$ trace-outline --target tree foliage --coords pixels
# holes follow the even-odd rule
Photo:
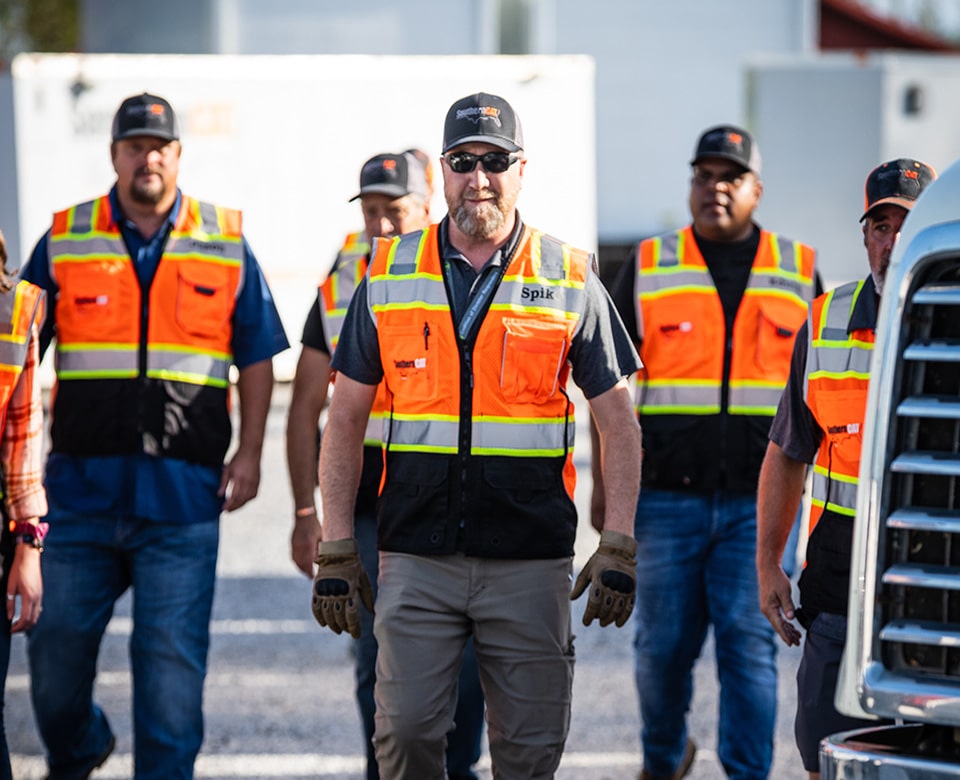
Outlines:
[[[0,0],[0,57],[7,61],[15,54],[22,51],[55,52],[77,51],[78,46],[79,27],[78,22],[79,0]]]

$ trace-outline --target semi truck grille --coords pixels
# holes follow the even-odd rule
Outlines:
[[[918,271],[900,323],[900,358],[894,382],[888,463],[881,492],[885,509],[884,531],[880,538],[877,613],[882,662],[888,670],[901,675],[960,679],[960,275],[957,258],[941,259]]]

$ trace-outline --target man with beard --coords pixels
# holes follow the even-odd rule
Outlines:
[[[638,378],[636,406],[644,432],[643,489],[636,510],[635,533],[638,544],[635,674],[642,722],[643,780],[681,778],[690,770],[696,752],[685,722],[693,691],[692,672],[710,625],[713,629],[720,686],[718,756],[729,778],[766,779],[772,758],[777,681],[773,632],[757,609],[756,548],[756,485],[770,423],[787,377],[794,336],[803,322],[814,291],[814,249],[756,226],[753,216],[763,192],[758,148],[750,133],[738,127],[723,125],[707,129],[699,138],[693,154],[689,201],[692,225],[642,242],[613,284],[612,296],[639,348],[644,367]]]
[[[358,625],[360,600],[372,601],[354,541],[353,513],[365,425],[381,379],[389,398],[384,429],[384,472],[378,514],[380,577],[374,626],[378,642],[375,745],[382,777],[427,780],[444,777],[444,738],[451,726],[460,656],[472,635],[486,695],[490,753],[498,778],[551,778],[559,764],[569,724],[574,653],[569,599],[591,586],[584,620],[623,625],[632,610],[635,572],[631,514],[639,483],[640,432],[631,408],[626,378],[640,367],[635,353],[597,276],[593,256],[523,224],[516,208],[526,162],[519,119],[507,100],[479,92],[453,103],[446,117],[441,158],[448,217],[426,229],[375,242],[368,274],[351,302],[332,363],[338,377],[321,450],[320,479],[324,524],[312,604],[318,621],[339,633]],[[590,403],[605,451],[617,454],[604,460],[609,511],[599,547],[570,593],[570,580],[577,516],[574,504],[573,408],[565,389],[570,373]]]
[[[217,557],[220,512],[238,510],[258,493],[262,441],[273,383],[272,356],[288,346],[270,291],[241,231],[241,213],[183,195],[177,185],[181,148],[178,120],[166,99],[144,93],[123,100],[113,120],[111,156],[117,179],[110,193],[55,214],[52,227],[38,242],[23,276],[46,290],[52,309],[41,333],[41,352],[56,338],[57,385],[53,396],[51,446],[45,477],[49,508],[44,560],[45,610],[29,638],[32,696],[39,731],[47,749],[50,778],[87,778],[111,753],[116,741],[103,711],[92,700],[99,646],[117,598],[133,587],[131,655],[133,685],[135,778],[190,778],[203,735],[202,700]],[[229,369],[238,368],[239,440],[235,453],[224,462],[231,438]]]
[[[931,166],[913,159],[902,158],[883,163],[870,172],[865,183],[865,210],[860,219],[870,274],[816,298],[796,340],[788,381],[773,422],[759,480],[757,565],[762,612],[787,646],[800,644],[800,633],[791,621],[795,618],[807,631],[797,678],[796,740],[804,767],[813,780],[819,777],[819,742],[829,734],[876,725],[876,721],[852,718],[839,713],[834,706],[835,688],[846,637],[849,581],[862,439],[868,420],[866,409],[868,383],[880,298],[890,258],[902,226],[921,191],[937,177]],[[794,608],[791,585],[780,565],[791,516],[799,505],[808,463],[814,463],[809,541],[806,550],[806,563],[799,581],[800,608]]]
[[[377,154],[365,162],[360,171],[360,189],[351,201],[359,200],[364,224],[363,231],[348,234],[327,277],[322,282],[304,325],[301,352],[295,373],[286,430],[287,461],[295,505],[294,527],[291,537],[291,554],[301,572],[312,578],[321,529],[314,496],[317,482],[318,426],[334,375],[330,368],[330,357],[335,351],[347,306],[369,263],[370,240],[381,237],[388,238],[428,226],[431,188],[428,156],[418,149],[396,154]],[[484,710],[484,703],[472,641],[467,643],[458,684],[458,699],[455,714],[456,727],[448,736],[446,753],[448,780],[477,780],[472,767],[480,758]],[[365,438],[363,462],[354,515],[354,532],[362,564],[371,581],[375,598],[379,568],[376,538],[376,507],[382,470],[382,428],[384,393],[378,393]],[[365,609],[361,612],[355,648],[356,697],[361,716],[366,752],[366,780],[380,780],[373,744],[375,709],[374,693],[377,641],[373,634],[373,614]]]

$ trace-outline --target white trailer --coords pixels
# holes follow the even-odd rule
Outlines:
[[[765,225],[818,247],[821,273],[828,287],[867,275],[867,262],[858,220],[863,210],[866,173],[882,161],[903,157],[919,158],[941,172],[960,157],[960,62],[959,58],[934,55],[883,54],[810,57],[765,57],[754,60],[748,69],[749,125],[761,140],[765,193],[760,214]]]
[[[347,231],[363,227],[358,205],[347,201],[357,192],[360,165],[375,153],[419,147],[438,159],[446,110],[459,97],[482,90],[507,97],[521,117],[529,159],[519,209],[527,222],[592,251],[597,245],[593,59],[586,56],[499,57],[267,55],[23,55],[17,56],[0,79],[0,223],[7,236],[13,265],[25,263],[35,242],[50,225],[52,212],[106,192],[114,181],[109,152],[111,119],[122,98],[145,91],[168,97],[181,119],[183,148],[180,182],[185,193],[244,210],[244,230],[273,290],[290,342],[295,346],[274,361],[278,378],[292,377],[303,321],[320,281]],[[434,218],[446,213],[437,162],[438,191],[432,204]]]

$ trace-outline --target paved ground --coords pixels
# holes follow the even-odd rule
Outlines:
[[[309,612],[310,582],[296,571],[287,554],[291,509],[283,449],[283,425],[289,386],[278,385],[268,426],[261,494],[252,505],[224,519],[209,673],[206,690],[206,739],[196,770],[197,778],[333,778],[359,780],[363,775],[361,731],[353,697],[353,671],[350,639],[319,628]],[[640,769],[637,705],[632,676],[631,623],[621,629],[580,626],[583,598],[573,606],[578,626],[577,661],[571,729],[558,780],[629,780]],[[129,633],[129,600],[120,601],[101,652],[96,694],[118,734],[117,752],[93,778],[123,778],[132,776],[129,676],[126,656]],[[15,637],[7,688],[6,725],[16,779],[43,778],[45,765],[30,709],[23,638]],[[725,777],[716,757],[717,684],[709,642],[697,667],[696,693],[690,716],[691,733],[700,748],[690,779],[711,780]],[[771,777],[780,780],[804,780],[793,743],[794,677],[799,655],[794,648],[780,654],[780,703],[775,764]],[[589,494],[588,440],[583,429],[580,434],[578,504],[583,507]],[[596,546],[596,534],[583,521],[577,547],[577,562],[580,566]],[[481,778],[491,778],[487,754],[480,763]]]

